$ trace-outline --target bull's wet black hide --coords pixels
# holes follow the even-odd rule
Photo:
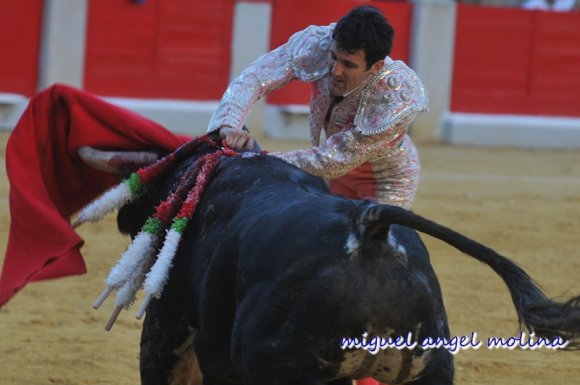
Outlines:
[[[363,332],[383,337],[412,335],[418,342],[427,337],[450,337],[439,284],[430,264],[428,253],[414,229],[437,237],[492,267],[508,285],[522,323],[540,335],[565,337],[573,340],[570,347],[575,346],[580,316],[577,302],[565,306],[548,301],[523,271],[510,261],[476,242],[403,209],[341,198],[330,194],[324,182],[278,159],[265,155],[224,158],[203,197],[196,213],[185,233],[172,267],[168,283],[159,299],[150,303],[143,328],[140,357],[142,384],[170,384],[178,357],[175,351],[196,330],[194,346],[206,384],[231,384],[274,385],[325,384],[332,380],[372,376],[387,383],[451,384],[453,380],[453,358],[447,349],[386,349],[375,355],[363,351],[341,350],[341,337],[360,337]],[[135,235],[158,203],[170,190],[184,166],[140,200],[122,209],[119,215],[119,230]]]

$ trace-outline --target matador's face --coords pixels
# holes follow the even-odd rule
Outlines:
[[[339,48],[337,42],[333,41],[330,48],[329,57],[329,66],[330,74],[329,91],[332,96],[345,96],[368,80],[369,78],[381,68],[383,64],[383,60],[374,63],[368,70],[365,55],[365,51],[362,49],[352,53],[346,51]]]

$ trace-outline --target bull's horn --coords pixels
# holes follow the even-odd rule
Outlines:
[[[84,146],[78,148],[78,153],[83,162],[87,165],[95,169],[111,173],[122,174],[126,174],[131,172],[142,166],[152,164],[158,160],[158,156],[155,152],[145,151],[109,151],[99,150],[89,146]]]

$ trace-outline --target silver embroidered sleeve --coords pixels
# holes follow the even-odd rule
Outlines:
[[[269,154],[280,158],[312,174],[329,179],[333,179],[347,174],[355,168],[368,161],[382,157],[388,154],[395,142],[399,142],[393,132],[404,134],[409,123],[415,117],[410,115],[409,120],[403,120],[386,132],[370,136],[364,136],[352,129],[342,131],[329,137],[322,145],[305,150],[296,150],[282,153],[277,151]]]
[[[227,126],[235,128],[241,129],[248,115],[251,108],[257,100],[275,89],[280,87],[294,79],[295,77],[290,65],[290,61],[288,52],[288,44],[285,44],[272,51],[265,54],[255,61],[230,83],[221,100],[209,123],[208,132],[214,131],[223,126]]]

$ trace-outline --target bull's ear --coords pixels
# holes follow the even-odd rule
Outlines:
[[[391,223],[385,220],[380,214],[380,206],[372,205],[365,208],[358,216],[356,220],[356,225],[358,238],[363,242],[368,241],[378,241],[383,242],[387,240],[388,235]]]

